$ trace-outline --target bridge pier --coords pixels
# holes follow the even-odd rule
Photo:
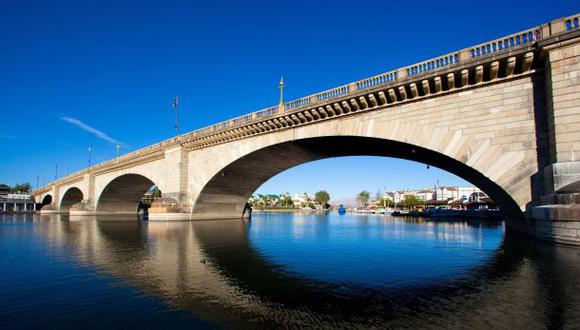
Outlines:
[[[511,222],[510,224],[513,228],[524,232],[534,237],[544,240],[567,244],[580,245],[580,161],[571,161],[552,164],[544,169],[546,195],[542,196],[541,201],[527,210],[527,218],[524,223],[520,222]]]

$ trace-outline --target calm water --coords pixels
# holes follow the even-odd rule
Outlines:
[[[506,234],[502,222],[454,221],[425,221],[376,216],[255,215],[251,221],[141,222],[110,218],[71,218],[64,216],[0,216],[0,328],[183,328],[226,327],[230,328],[301,327],[524,328],[580,328],[580,249],[526,240]]]

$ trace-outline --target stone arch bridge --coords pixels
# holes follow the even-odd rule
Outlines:
[[[539,237],[574,244],[580,242],[580,146],[580,33],[577,14],[482,44],[252,113],[170,139],[85,169],[52,182],[32,193],[39,203],[45,204],[43,211],[76,214],[135,214],[143,194],[155,184],[162,192],[165,203],[151,210],[149,220],[205,219],[240,218],[249,196],[265,181],[288,168],[310,161],[331,157],[357,155],[373,155],[403,158],[437,166],[464,178],[483,190],[495,200],[509,219],[508,225]]]

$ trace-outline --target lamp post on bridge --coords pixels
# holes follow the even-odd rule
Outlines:
[[[175,136],[178,136],[179,132],[178,112],[178,110],[179,99],[178,99],[177,95],[172,102],[172,106],[175,110],[175,126],[174,124],[175,132]]]
[[[284,110],[284,89],[285,85],[284,84],[283,76],[281,76],[279,85],[280,93],[279,110],[280,112]]]
[[[91,165],[91,157],[92,147],[93,146],[89,145],[88,150],[88,166],[90,169]]]

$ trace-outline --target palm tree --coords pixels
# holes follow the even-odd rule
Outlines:
[[[370,195],[370,194],[368,191],[364,190],[357,195],[357,200],[363,207],[367,205]]]

